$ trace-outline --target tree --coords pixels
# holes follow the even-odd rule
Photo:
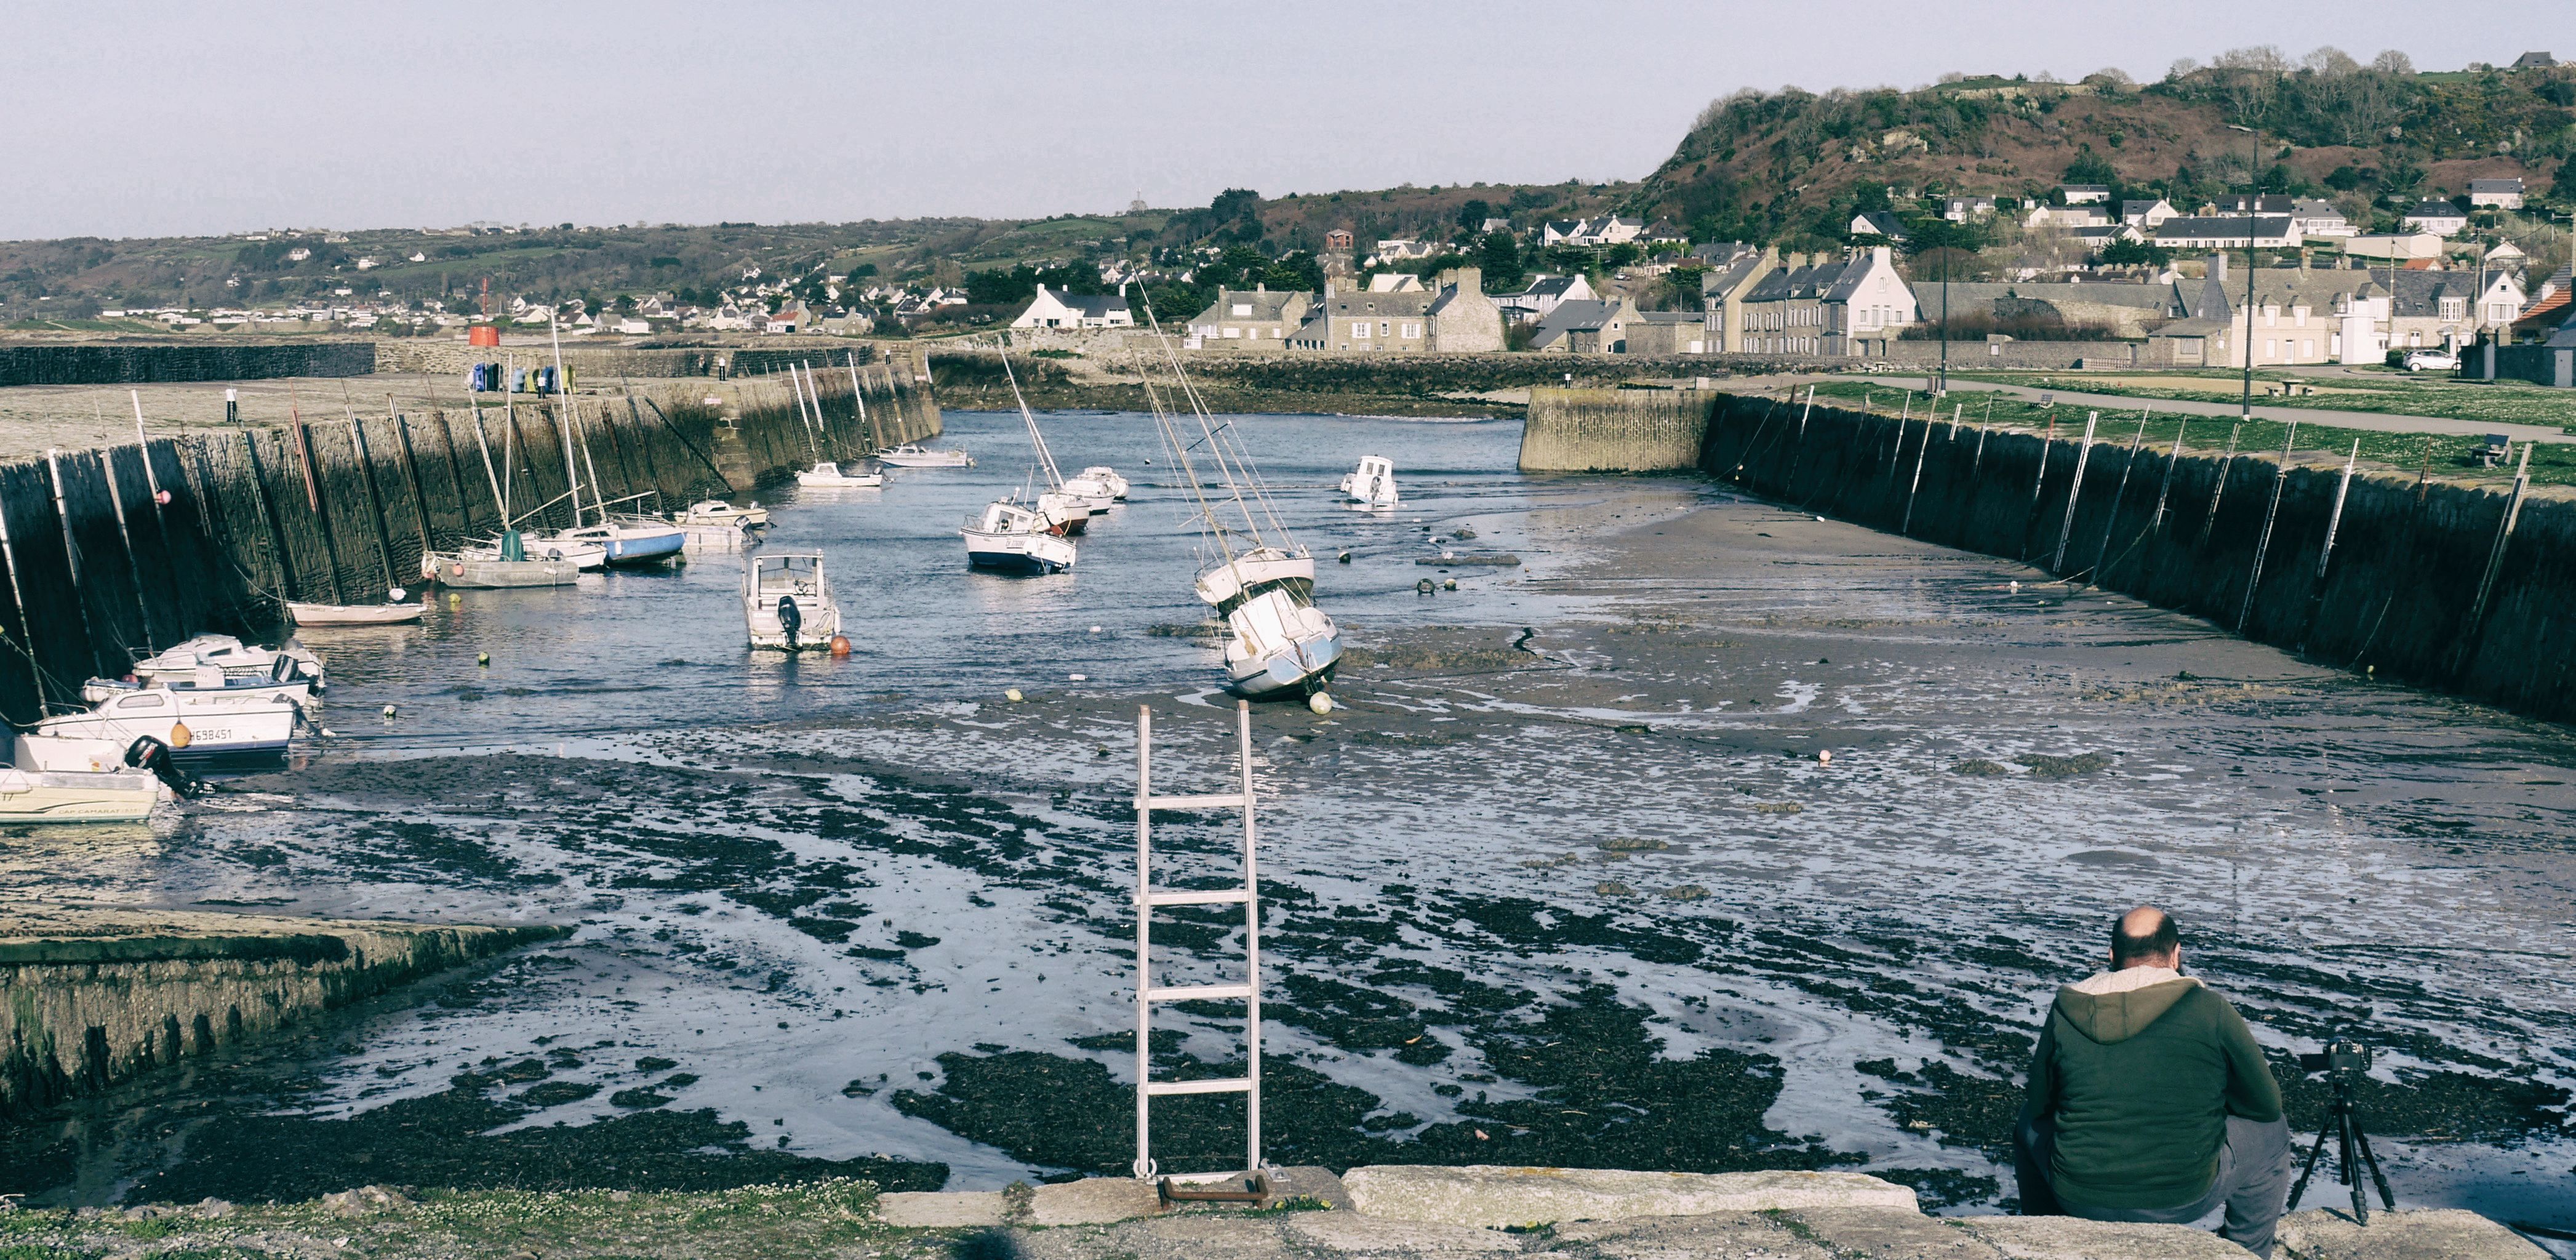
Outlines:
[[[2149,264],[2161,267],[2170,262],[2171,254],[2167,248],[2148,242],[2119,239],[2111,242],[2100,254],[2101,262],[2112,265],[2126,265]]]
[[[2113,185],[2119,181],[2118,174],[2110,162],[2092,151],[2088,143],[2081,147],[2078,155],[2064,170],[2061,179],[2064,183]]]
[[[1459,209],[1456,216],[1457,225],[1467,232],[1481,232],[1485,220],[1493,215],[1488,202],[1480,198],[1467,200]]]
[[[1511,290],[1520,288],[1526,276],[1526,268],[1516,239],[1509,231],[1496,231],[1485,235],[1479,247],[1479,258],[1487,288],[1497,291]]]

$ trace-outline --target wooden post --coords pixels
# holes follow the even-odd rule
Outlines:
[[[387,402],[397,438],[400,457],[406,480],[411,489],[424,557],[434,550],[433,531],[429,516],[423,484],[417,472],[414,450],[404,418],[393,407],[393,400],[388,393]]]
[[[2094,438],[2099,415],[2097,411],[2088,413],[2088,420],[2069,490],[2069,498],[2063,516],[2060,535],[2050,566],[2052,572],[2063,574],[2065,553],[2067,549]]]
[[[2475,601],[2458,637],[2451,672],[2455,674],[2466,666],[2475,637],[2482,627],[2483,619],[2500,566],[2518,522],[2518,516],[2528,485],[2528,464],[2532,442],[2524,446],[2504,516],[2494,538]]]
[[[1918,456],[1909,485],[1908,497],[1900,525],[1900,534],[1907,534],[1910,530],[1910,519],[1931,437],[1931,430],[1936,421],[1927,417],[1925,432],[1918,448]]]
[[[2355,467],[2360,439],[2355,438],[2348,456],[2347,463],[2341,475],[2321,549],[2317,569],[2317,579],[2322,582],[2326,574]]]
[[[2297,421],[2292,419],[2289,423],[2272,493],[2250,572],[2236,627],[2240,634],[2244,633],[2261,577],[2269,542],[2272,535],[2289,468]]]
[[[2230,439],[2218,470],[2211,497],[2197,545],[2205,549],[2208,544],[2241,434],[2243,421],[2239,420],[2231,428]]]
[[[2089,570],[2090,583],[2099,588],[2102,578],[2102,567],[2107,557],[2107,547],[2112,540],[2118,514],[2125,502],[2125,490],[2141,446],[2148,416],[2147,409],[2142,408],[2140,423],[2124,459],[2123,473],[2115,491],[2114,504],[2107,519],[2095,561]]]

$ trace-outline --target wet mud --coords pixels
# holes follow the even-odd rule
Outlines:
[[[2314,1129],[2327,1095],[2290,1057],[2342,1032],[2379,1047],[2360,1102],[2404,1195],[2545,1222],[2576,1215],[2568,1184],[2576,1005],[2562,973],[2576,855],[2576,744],[2565,731],[2338,675],[2120,598],[2038,585],[2029,572],[1730,500],[1698,482],[1556,483],[1447,515],[1533,561],[1462,602],[1353,618],[1333,715],[1262,705],[1253,716],[1264,807],[1265,1151],[1279,1163],[1478,1162],[1687,1169],[1858,1168],[1905,1181],[1951,1211],[2010,1205],[2009,1132],[2038,1019],[2053,990],[2094,968],[2110,916],[2142,900],[2175,909],[2191,969],[2239,1004],[2274,1057],[2297,1124]],[[81,1177],[45,1177],[35,1132],[0,1177],[55,1201],[306,1194],[362,1182],[696,1187],[863,1174],[898,1189],[1124,1172],[1133,1156],[1133,723],[1139,703],[1157,710],[1157,785],[1220,783],[1231,773],[1231,717],[1207,690],[1030,685],[1018,704],[974,683],[851,699],[829,715],[598,735],[496,751],[371,755],[234,786],[243,812],[212,811],[81,878],[114,896],[571,923],[577,935],[419,1003],[379,1006],[282,1058],[295,1087],[229,1092],[199,1080],[88,1119]],[[1201,1001],[1159,1011],[1151,1051],[1158,1077],[1241,1075],[1243,1006]],[[1232,1166],[1244,1142],[1240,1099],[1189,1095],[1155,1102],[1155,1153],[1166,1171]],[[1240,912],[1180,907],[1156,917],[1159,983],[1216,983],[1240,966]],[[1222,887],[1240,835],[1214,813],[1157,822],[1158,885]]]

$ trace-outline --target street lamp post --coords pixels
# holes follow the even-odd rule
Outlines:
[[[2247,221],[2245,261],[2246,279],[2246,308],[2244,337],[2241,349],[2243,364],[2240,422],[2251,419],[2251,382],[2255,281],[2254,247],[2258,225],[2256,215],[2259,203],[2259,178],[2256,172],[2258,157],[2256,133],[2251,127],[2229,124],[2230,128],[2249,135],[2249,190],[2246,203]]]

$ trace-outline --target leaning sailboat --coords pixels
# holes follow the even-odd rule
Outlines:
[[[1336,623],[1313,602],[1314,564],[1311,553],[1297,543],[1281,520],[1253,461],[1230,425],[1217,423],[1196,394],[1147,297],[1142,302],[1187,416],[1167,404],[1146,370],[1139,378],[1166,446],[1197,505],[1196,518],[1207,540],[1206,565],[1194,581],[1194,593],[1226,623],[1222,658],[1230,689],[1246,697],[1313,696],[1327,688],[1341,653]],[[1202,477],[1194,452],[1202,452],[1213,467],[1213,485]]]
[[[1036,495],[1033,503],[1023,504],[1013,495],[989,503],[978,516],[965,522],[960,531],[971,566],[1046,575],[1073,568],[1078,550],[1070,536],[1082,531],[1091,514],[1087,503],[1054,489]],[[1060,487],[1061,479],[1043,437],[1012,376],[1005,349],[1003,361],[1040,467],[1051,485]]]

